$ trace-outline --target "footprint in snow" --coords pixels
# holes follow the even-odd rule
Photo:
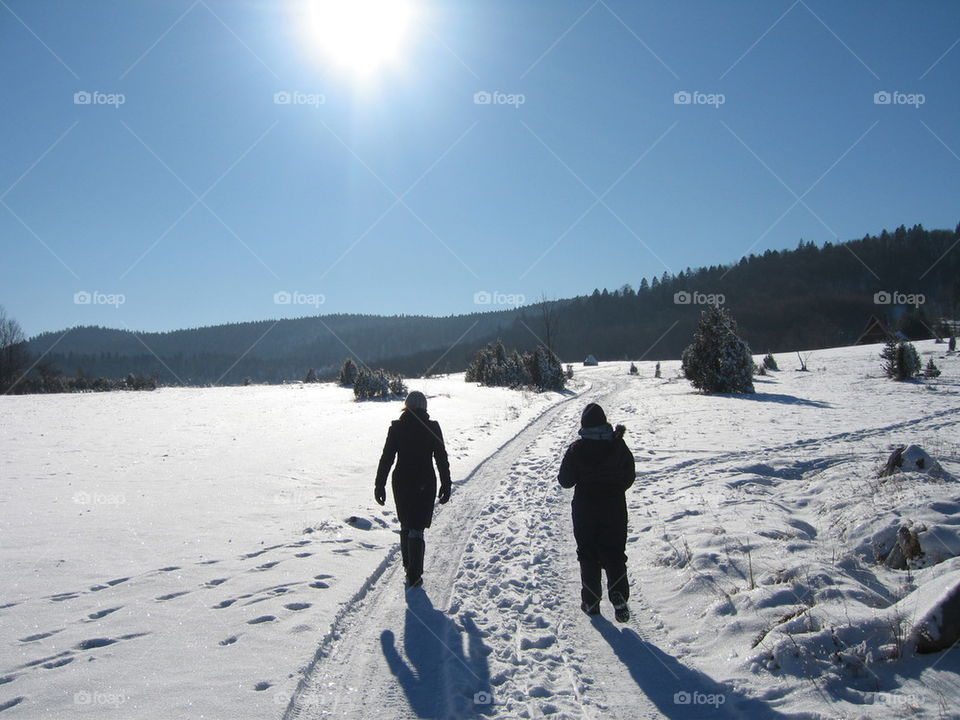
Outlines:
[[[260,571],[264,571],[270,569],[274,567],[280,563],[280,561],[272,561],[263,564],[256,567],[255,570]]]
[[[295,554],[295,557],[300,558],[304,558],[312,556],[313,553],[309,552],[303,552]]]
[[[276,620],[276,616],[270,615],[264,615],[247,621],[247,624],[259,624]]]
[[[62,631],[61,629],[51,631],[35,634],[19,639],[19,642],[24,643],[36,641],[44,639]]]
[[[118,642],[145,636],[149,634],[148,632],[142,632],[123,635],[116,638],[111,638],[103,637],[84,640],[73,647],[77,650],[88,650],[108,646]]]
[[[104,609],[90,614],[87,617],[86,622],[97,620],[102,618],[112,613],[122,609],[122,605],[117,607]]]
[[[170,572],[181,569],[179,566],[168,566],[159,569],[158,572]]]
[[[296,603],[291,603],[284,605],[285,608],[292,611],[297,611],[306,609],[311,607],[311,603],[305,603],[300,602]]]
[[[0,712],[11,708],[17,705],[23,701],[26,697],[20,696],[8,701],[0,703]]]
[[[228,580],[228,578],[216,578],[205,583],[205,587],[215,587],[220,585]]]
[[[156,597],[154,601],[165,601],[173,599],[180,597],[189,593],[191,591],[180,591]]]
[[[270,551],[277,548],[282,547],[281,545],[276,545],[242,555],[240,559],[251,559],[257,557]]]
[[[231,636],[223,640],[219,641],[219,645],[224,646],[230,645],[236,642],[238,638],[235,636]]]
[[[310,584],[309,587],[316,589],[326,589],[330,587],[326,582],[321,581],[317,581]]]
[[[266,690],[272,686],[270,682],[262,681],[257,683],[254,687],[254,691],[262,691]]]

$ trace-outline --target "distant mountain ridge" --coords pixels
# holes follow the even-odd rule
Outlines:
[[[141,333],[96,327],[80,327],[59,333],[44,333],[29,340],[28,350],[66,374],[121,377],[128,373],[157,374],[164,384],[236,384],[247,378],[259,382],[299,381],[310,367],[329,378],[348,354],[361,362],[412,375],[463,370],[477,348],[500,336],[508,347],[530,349],[547,337],[544,310],[551,316],[552,346],[564,362],[580,361],[589,352],[603,359],[675,359],[689,342],[702,302],[720,300],[731,309],[754,352],[820,348],[855,342],[872,314],[916,337],[931,337],[941,316],[957,317],[960,306],[960,229],[929,231],[917,225],[850,242],[817,246],[802,241],[795,251],[770,251],[745,257],[735,264],[680,271],[611,291],[597,289],[590,295],[519,308],[446,317],[353,315],[345,314],[240,323],[159,333]],[[922,297],[923,303],[909,308],[895,302],[906,296]]]

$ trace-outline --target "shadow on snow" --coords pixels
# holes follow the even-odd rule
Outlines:
[[[779,713],[762,700],[747,697],[715,681],[704,673],[686,666],[654,645],[641,639],[634,631],[617,627],[601,616],[596,616],[591,622],[627,669],[641,691],[668,718],[680,720],[744,717],[761,720],[772,720],[799,716]]]
[[[830,403],[810,400],[786,394],[757,392],[758,393],[747,394],[717,393],[716,396],[750,401],[796,405],[819,408],[830,408],[834,407]]]
[[[387,664],[406,695],[412,711],[419,717],[430,720],[449,717],[464,718],[482,717],[493,713],[493,699],[487,658],[491,651],[482,641],[480,631],[469,617],[460,617],[461,624],[434,607],[427,593],[421,588],[407,590],[403,637],[403,656],[398,649],[394,632],[385,629],[381,635],[381,645]],[[463,635],[466,635],[466,653],[464,649]]]

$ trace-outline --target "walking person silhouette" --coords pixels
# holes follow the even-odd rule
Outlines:
[[[623,438],[626,428],[620,424],[615,429],[608,423],[604,411],[598,404],[589,403],[581,414],[580,438],[568,447],[561,464],[558,481],[565,488],[575,488],[572,503],[573,523],[581,574],[581,609],[589,615],[599,615],[602,596],[601,571],[606,573],[608,596],[615,609],[615,617],[620,622],[627,622],[630,616],[628,603],[630,592],[626,566],[627,512],[625,493],[635,480],[635,461]]]
[[[430,419],[427,410],[427,400],[422,392],[414,391],[408,394],[400,418],[391,423],[379,463],[375,484],[375,500],[381,506],[385,504],[387,476],[396,458],[396,465],[392,477],[393,494],[401,527],[400,536],[401,553],[408,587],[421,586],[425,549],[424,530],[431,526],[435,496],[442,505],[450,499],[451,481],[449,463],[439,423]],[[440,485],[438,493],[434,460],[440,477]]]

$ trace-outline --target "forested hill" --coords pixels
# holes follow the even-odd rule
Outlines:
[[[254,322],[161,333],[137,333],[89,327],[73,329],[57,343],[63,333],[46,333],[30,340],[30,352],[40,354],[57,345],[45,360],[63,372],[116,377],[129,373],[158,374],[164,383],[238,383],[245,377],[268,382],[301,379],[311,366],[329,376],[346,355],[353,353],[362,361],[409,374],[463,370],[475,349],[499,336],[509,348],[531,349],[545,334],[544,308],[552,318],[553,346],[564,362],[576,362],[590,352],[601,359],[675,359],[689,342],[703,302],[721,296],[755,352],[813,349],[855,342],[873,314],[913,337],[930,337],[939,318],[960,316],[960,229],[927,231],[919,225],[845,243],[817,246],[805,242],[793,251],[772,251],[745,257],[735,264],[670,273],[611,291],[597,289],[591,295],[513,310],[447,317],[335,315],[287,320]],[[920,299],[922,304],[909,306],[904,303]]]
[[[27,347],[34,356],[48,352],[43,361],[72,376],[79,373],[91,376],[122,377],[131,372],[149,375],[157,373],[163,383],[205,384],[212,383],[237,383],[248,377],[261,383],[300,379],[313,367],[322,375],[331,375],[348,355],[353,354],[367,364],[424,351],[436,358],[459,340],[469,343],[498,333],[499,329],[510,327],[516,310],[445,317],[352,315],[346,314],[240,323],[158,333],[141,333],[97,327],[77,327],[66,332],[44,333],[30,340]]]

